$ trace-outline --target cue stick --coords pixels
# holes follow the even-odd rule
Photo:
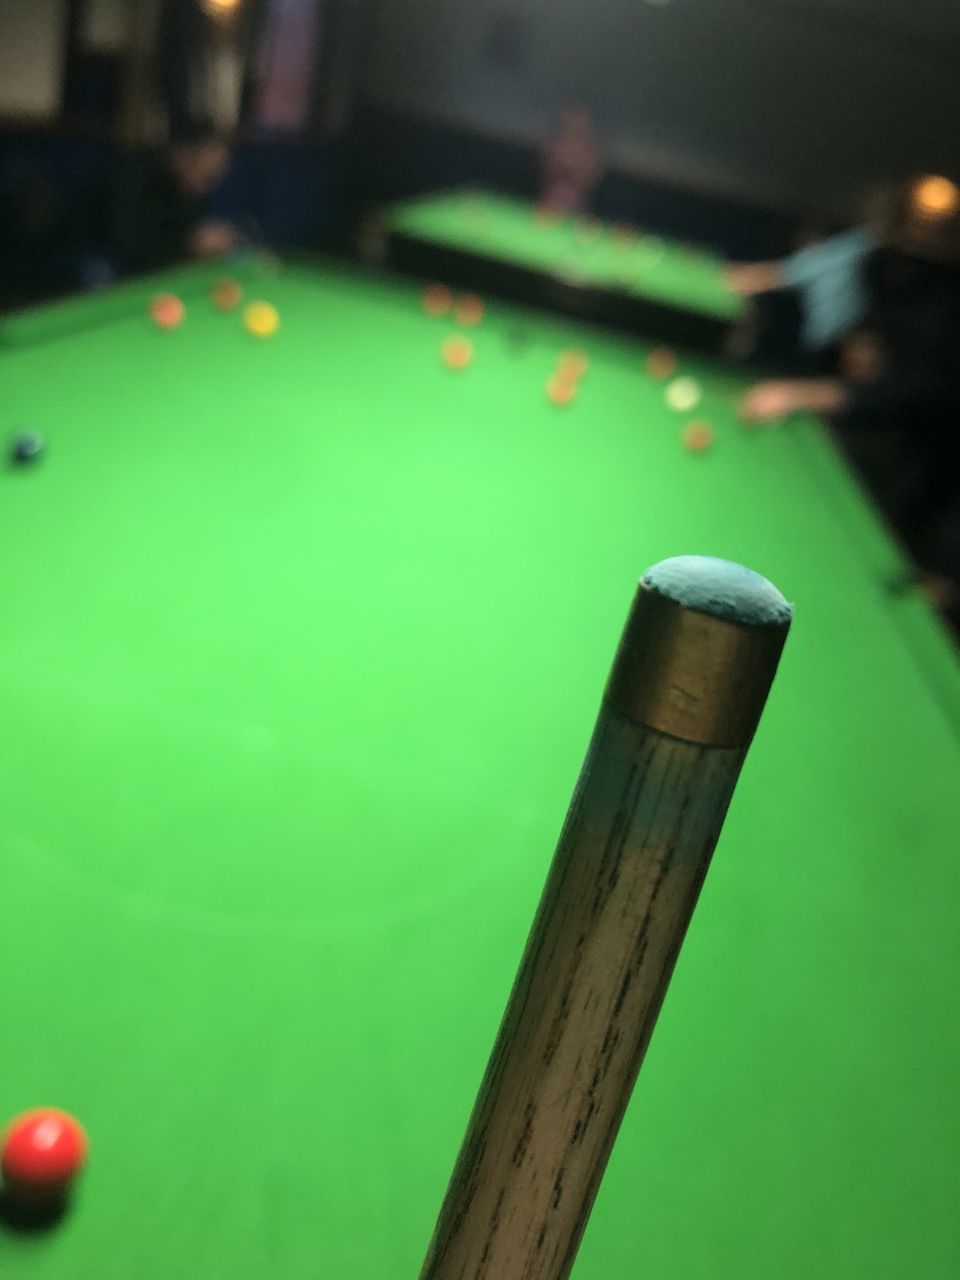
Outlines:
[[[618,648],[593,734],[514,985],[421,1273],[421,1280],[564,1280],[571,1268],[746,754],[764,706],[790,623],[792,608],[770,582],[738,564],[689,555],[661,562],[641,578]]]

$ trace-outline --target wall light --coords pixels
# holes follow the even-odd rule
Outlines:
[[[950,180],[941,176],[927,176],[917,182],[912,190],[911,203],[914,213],[924,218],[947,218],[956,213],[960,207],[960,189]]]

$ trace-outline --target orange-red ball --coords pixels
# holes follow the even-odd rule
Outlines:
[[[455,370],[461,370],[465,368],[471,363],[473,356],[473,346],[469,340],[461,336],[457,336],[446,339],[441,348],[441,359],[448,368]]]
[[[482,320],[484,312],[484,305],[481,299],[474,295],[468,294],[462,296],[457,302],[454,309],[454,317],[457,323],[465,327],[471,327],[477,324]]]
[[[41,1200],[63,1196],[85,1164],[88,1152],[88,1140],[82,1125],[66,1112],[50,1108],[39,1108],[21,1114],[9,1126],[3,1136],[0,1152],[0,1165],[5,1193],[17,1200]]]
[[[577,394],[577,379],[561,371],[551,376],[546,385],[546,394],[549,401],[558,408],[571,404],[575,399]]]
[[[185,319],[186,310],[182,301],[175,295],[167,293],[162,293],[153,298],[150,307],[150,316],[157,326],[164,329],[176,329]]]
[[[659,347],[651,350],[647,357],[646,366],[650,375],[656,378],[665,378],[669,376],[676,370],[678,362],[675,353],[668,348]]]
[[[234,280],[224,279],[216,282],[211,291],[211,296],[214,303],[220,310],[227,311],[235,309],[243,299],[243,291],[240,285]]]
[[[422,305],[427,314],[433,316],[440,316],[449,311],[452,299],[450,290],[442,284],[431,284],[424,289],[422,297]]]
[[[587,373],[589,366],[589,358],[584,350],[574,347],[565,349],[561,354],[559,362],[559,370],[570,377],[578,379]]]
[[[713,444],[714,434],[710,424],[701,420],[690,421],[684,428],[681,437],[684,446],[688,451],[698,453],[706,451]]]

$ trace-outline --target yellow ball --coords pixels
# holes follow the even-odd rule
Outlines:
[[[276,308],[266,302],[258,301],[250,304],[244,311],[244,322],[248,331],[255,336],[262,338],[270,337],[277,329],[279,325],[279,316]]]

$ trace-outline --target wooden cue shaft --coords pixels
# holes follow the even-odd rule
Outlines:
[[[683,606],[642,582],[635,597],[587,754],[511,996],[430,1245],[420,1280],[561,1280],[568,1276],[785,640],[790,618],[748,624]]]

